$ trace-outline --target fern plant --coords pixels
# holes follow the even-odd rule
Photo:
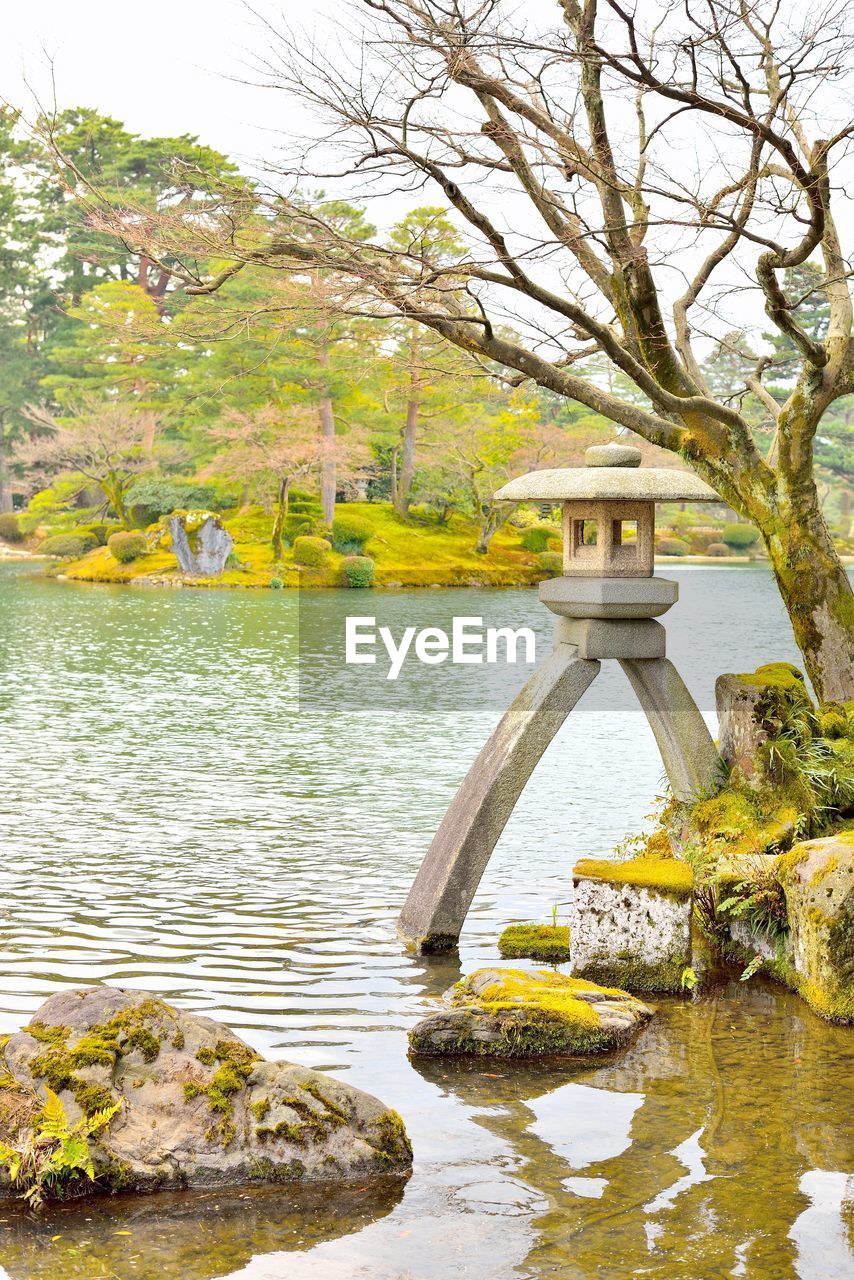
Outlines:
[[[19,1188],[21,1196],[34,1211],[40,1210],[47,1198],[61,1199],[70,1194],[76,1182],[84,1175],[92,1182],[95,1177],[89,1138],[108,1125],[120,1107],[120,1102],[82,1118],[71,1126],[62,1102],[50,1088],[46,1088],[46,1101],[42,1113],[21,1147],[17,1148],[0,1141],[0,1167],[5,1168],[13,1186]]]

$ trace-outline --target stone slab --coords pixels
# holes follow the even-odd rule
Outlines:
[[[668,502],[673,501],[699,501],[720,502],[721,498],[713,489],[692,472],[661,468],[601,467],[547,469],[531,472],[511,480],[496,492],[495,499],[502,501],[547,501],[608,500]]]
[[[561,576],[542,581],[539,586],[539,599],[554,613],[566,618],[631,620],[657,617],[665,613],[678,600],[679,590],[677,582],[663,578],[606,577],[598,578]]]
[[[664,658],[666,651],[666,633],[663,626],[651,619],[630,619],[626,620],[569,618],[559,617],[555,624],[555,641],[576,645],[579,657],[590,660],[613,659],[653,659]]]

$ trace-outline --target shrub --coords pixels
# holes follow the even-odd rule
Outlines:
[[[46,539],[39,545],[39,552],[46,555],[68,558],[79,558],[99,545],[92,534],[80,532],[81,533],[67,533],[57,534]]]
[[[560,552],[547,550],[538,554],[536,558],[536,564],[538,569],[551,575],[558,575],[562,573],[563,565],[563,557]]]
[[[283,579],[280,577],[272,577],[269,585],[272,590],[279,590],[283,589],[284,585]]]
[[[331,549],[331,543],[326,539],[314,536],[297,536],[293,544],[295,563],[310,567],[320,567],[326,562],[327,554]]]
[[[99,522],[91,524],[78,526],[78,532],[89,533],[96,539],[97,545],[102,546],[107,545],[110,535],[116,532],[120,531],[121,527],[116,522]]]
[[[678,538],[664,537],[660,539],[657,548],[658,554],[679,557],[687,555],[689,551],[689,546],[687,542]]]
[[[344,583],[351,588],[368,588],[372,586],[374,579],[374,562],[370,557],[351,555],[344,558],[341,566]]]
[[[753,545],[759,539],[759,532],[752,525],[745,523],[733,523],[725,526],[722,535],[722,541],[732,549],[743,550]]]
[[[706,554],[713,557],[722,557],[728,555],[730,550],[728,546],[722,542],[710,542],[706,548]]]
[[[356,516],[341,515],[333,520],[332,529],[332,544],[335,550],[343,555],[359,555],[373,532],[372,526],[365,520]]]
[[[204,484],[190,480],[150,476],[135,480],[128,491],[128,506],[137,525],[145,527],[178,509],[202,508],[207,509],[219,509],[217,490],[213,484]]]
[[[19,525],[18,518],[14,513],[9,512],[0,514],[0,538],[10,542],[19,542],[23,539],[24,535]]]
[[[123,564],[133,561],[146,553],[148,549],[147,541],[143,533],[120,531],[109,536],[108,545],[111,554],[116,560]]]
[[[560,536],[556,525],[542,522],[530,526],[522,531],[520,542],[523,548],[529,552],[538,553],[546,551],[550,539]]]

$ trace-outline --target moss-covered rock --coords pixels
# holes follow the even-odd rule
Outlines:
[[[796,988],[816,1012],[833,1021],[854,1022],[854,832],[848,831],[831,836],[799,843],[777,860],[777,874],[785,895],[790,935],[788,952],[775,967],[777,974]]]
[[[720,727],[719,752],[729,768],[732,782],[757,788],[780,781],[778,757],[767,750],[767,744],[785,731],[794,739],[810,738],[819,731],[816,711],[806,687],[803,674],[792,664],[781,662],[762,665],[753,673],[723,674],[716,682],[716,700]]]
[[[628,990],[678,992],[683,989],[683,974],[691,959],[691,929],[693,874],[690,865],[679,859],[642,856],[623,861],[583,859],[573,869],[572,958],[573,972],[595,981],[615,984]]]
[[[558,974],[510,969],[480,969],[454,986],[446,996],[446,1007],[424,1019],[409,1033],[410,1052],[415,1055],[468,1055],[525,1058],[544,1056],[574,1056],[604,1052],[627,1043],[652,1016],[652,1010],[624,991],[600,987],[590,982]]]
[[[510,959],[528,958],[547,962],[560,963],[568,961],[570,957],[570,930],[568,926],[530,923],[519,923],[508,926],[502,933],[498,942],[499,953],[503,958]]]
[[[0,1085],[0,1140],[20,1147],[21,1132],[40,1108],[45,1085],[57,1092],[73,1124],[80,1116],[120,1103],[120,1110],[92,1147],[98,1187],[111,1190],[238,1185],[259,1179],[258,1169],[270,1170],[269,1181],[289,1180],[298,1166],[300,1178],[323,1180],[357,1177],[383,1171],[404,1173],[412,1160],[401,1121],[376,1098],[322,1074],[284,1062],[267,1062],[221,1023],[177,1009],[144,992],[98,987],[62,992],[45,1003],[28,1026],[5,1044]]]

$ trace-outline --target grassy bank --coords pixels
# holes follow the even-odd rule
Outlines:
[[[496,534],[486,556],[475,553],[476,525],[455,515],[444,525],[401,519],[387,503],[347,503],[346,512],[370,525],[371,533],[362,550],[374,563],[375,584],[380,587],[447,586],[479,585],[505,587],[531,585],[547,574],[538,565],[538,555],[522,547],[519,528],[507,526]],[[325,552],[322,565],[308,566],[296,563],[294,547],[286,547],[280,560],[276,562],[271,543],[272,519],[259,507],[236,513],[224,513],[223,522],[236,542],[230,564],[218,578],[188,578],[181,574],[174,554],[160,548],[126,564],[119,563],[106,546],[97,548],[79,559],[57,562],[51,571],[79,581],[216,586],[241,588],[298,587],[332,588],[346,585],[342,568],[344,556],[332,549]]]

